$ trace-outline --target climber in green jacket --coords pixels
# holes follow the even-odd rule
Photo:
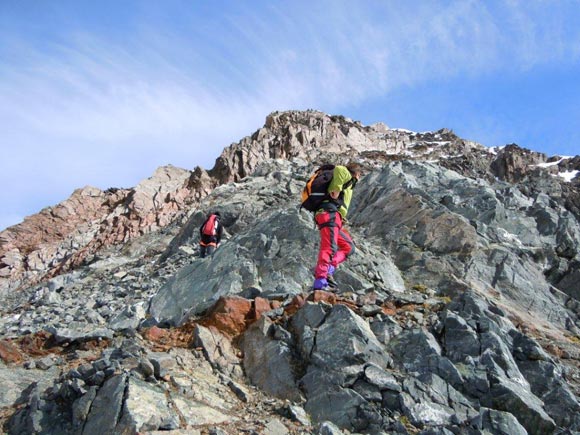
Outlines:
[[[353,194],[353,189],[361,175],[361,166],[355,163],[351,163],[346,166],[336,166],[333,171],[332,179],[328,187],[329,199],[323,202],[321,207],[314,216],[320,232],[320,243],[318,259],[315,271],[315,279],[312,289],[325,289],[336,286],[333,280],[332,276],[339,264],[346,260],[355,250],[355,245],[349,233],[343,226]]]

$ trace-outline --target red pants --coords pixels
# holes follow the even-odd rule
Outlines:
[[[355,246],[350,235],[346,230],[342,228],[342,218],[339,212],[333,211],[324,211],[316,215],[315,219],[320,232],[320,243],[318,259],[315,271],[315,278],[327,278],[330,264],[336,268],[339,264],[346,260],[347,257],[355,251]]]

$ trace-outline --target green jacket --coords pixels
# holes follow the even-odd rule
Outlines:
[[[329,193],[335,191],[342,192],[342,196],[343,204],[338,210],[342,217],[346,218],[348,211],[349,206],[351,201],[353,192],[352,185],[350,184],[344,189],[344,185],[348,183],[352,178],[349,170],[344,166],[336,166],[333,173],[333,177],[329,185],[328,190]]]

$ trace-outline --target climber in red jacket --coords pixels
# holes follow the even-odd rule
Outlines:
[[[223,232],[223,227],[221,223],[221,216],[219,212],[212,212],[206,219],[200,228],[200,257],[204,258],[208,255],[212,255],[219,245],[220,243]]]

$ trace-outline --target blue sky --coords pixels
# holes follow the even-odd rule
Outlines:
[[[271,111],[310,108],[359,120],[367,125],[380,121],[392,127],[421,131],[451,128],[462,137],[493,147],[513,143],[549,154],[575,155],[580,153],[580,0],[496,1],[329,0],[179,1],[0,0],[0,186],[0,230],[68,197],[75,188],[91,185],[101,188],[132,187],[166,163],[192,170],[197,165],[210,169],[223,148],[256,131]]]

